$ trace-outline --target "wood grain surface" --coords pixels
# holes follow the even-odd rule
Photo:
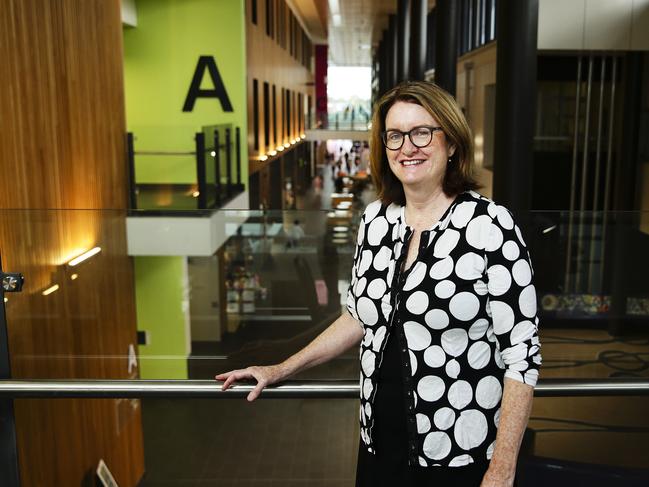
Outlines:
[[[137,378],[137,368],[128,373],[128,345],[137,343],[132,261],[127,255],[125,222],[127,185],[124,152],[125,122],[122,57],[122,31],[119,0],[2,0],[0,11],[0,231],[0,252],[4,269],[24,273],[27,282],[23,293],[8,295],[7,316],[13,378]],[[66,486],[91,485],[98,459],[103,458],[121,486],[136,486],[144,471],[143,444],[139,400],[19,400],[14,402],[22,486]],[[75,268],[65,264],[73,257],[98,245],[103,251]],[[56,284],[59,289],[45,296],[42,292]]]

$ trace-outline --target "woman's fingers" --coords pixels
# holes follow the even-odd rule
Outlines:
[[[248,372],[248,368],[243,370],[235,370],[216,376],[217,380],[224,380],[222,386],[222,390],[227,390],[232,384],[238,380],[252,377],[252,375]]]
[[[269,384],[270,374],[266,372],[267,367],[250,367],[240,370],[235,370],[220,374],[215,376],[215,379],[223,381],[222,390],[228,390],[237,380],[254,378],[257,382],[256,387],[251,391],[247,397],[248,401],[253,401],[258,397],[265,386]]]
[[[250,402],[254,401],[260,395],[266,384],[265,383],[260,381],[252,391],[248,394],[247,399]]]

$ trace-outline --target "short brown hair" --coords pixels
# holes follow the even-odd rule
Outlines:
[[[447,168],[443,183],[443,190],[447,195],[452,196],[467,190],[474,190],[480,187],[473,177],[474,159],[472,134],[465,117],[454,98],[447,92],[433,83],[421,81],[404,81],[385,93],[376,104],[373,115],[370,141],[372,178],[379,197],[384,204],[394,203],[405,206],[405,196],[402,184],[390,170],[385,148],[382,142],[381,135],[385,128],[385,121],[388,110],[398,101],[408,102],[418,104],[428,111],[442,128],[448,144],[455,146],[455,151]]]

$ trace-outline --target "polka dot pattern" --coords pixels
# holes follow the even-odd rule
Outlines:
[[[439,376],[424,376],[417,384],[417,392],[419,397],[424,401],[433,402],[438,400],[445,393],[445,383]]]
[[[500,413],[503,379],[507,377],[534,386],[538,379],[538,370],[541,362],[534,274],[522,233],[508,210],[473,191],[460,194],[436,225],[422,237],[419,254],[404,279],[400,279],[402,253],[413,231],[406,226],[403,207],[395,204],[385,206],[378,201],[368,205],[360,222],[353,256],[354,262],[347,297],[347,309],[363,328],[364,335],[360,345],[361,405],[360,412],[361,438],[368,451],[374,452],[373,428],[375,419],[372,412],[380,385],[380,367],[400,366],[412,389],[408,401],[413,407],[412,417],[417,443],[412,462],[424,466],[462,466],[491,457]],[[399,342],[400,365],[384,361],[384,352],[388,338]]]
[[[426,435],[423,444],[423,450],[425,455],[432,460],[440,460],[446,457],[450,453],[452,445],[449,436],[443,432],[433,432]]]
[[[456,443],[464,450],[470,450],[477,447],[487,439],[488,426],[485,414],[478,410],[472,409],[462,412],[456,422],[454,428],[454,435]]]
[[[454,410],[448,407],[442,407],[435,412],[434,417],[434,421],[435,427],[441,430],[446,430],[452,427],[455,421],[456,415]]]

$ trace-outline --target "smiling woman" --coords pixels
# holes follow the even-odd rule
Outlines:
[[[280,364],[226,372],[217,376],[226,390],[237,380],[253,378],[259,383],[248,398],[254,400],[264,387],[328,360],[360,342],[360,435],[356,487],[452,485],[467,487],[512,487],[518,451],[528,417],[541,360],[532,267],[522,234],[508,210],[474,191],[471,133],[460,109],[451,96],[430,82],[404,82],[388,92],[376,105],[372,130],[372,172],[380,198],[366,207],[359,226],[346,312],[309,345]]]
[[[442,184],[445,194],[457,194],[463,191],[477,189],[479,186],[473,178],[473,143],[470,129],[460,109],[454,99],[446,92],[434,84],[422,82],[404,82],[386,93],[377,103],[372,121],[371,144],[372,157],[371,161],[372,173],[379,197],[386,203],[406,204],[404,189],[391,161],[397,157],[405,159],[413,153],[412,148],[419,155],[440,155],[443,151],[447,151],[444,167]],[[401,135],[393,145],[386,142],[385,137],[389,131],[397,130],[404,132],[420,126],[432,127],[432,142],[431,147],[412,140],[412,138]],[[406,147],[398,146],[396,151],[397,142],[403,143]]]

